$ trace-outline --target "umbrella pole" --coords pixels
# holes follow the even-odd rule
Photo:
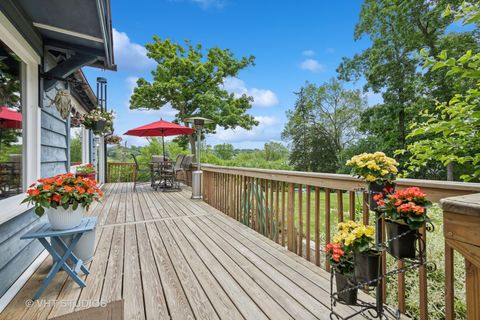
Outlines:
[[[163,152],[163,160],[165,161],[166,160],[165,155],[165,147],[164,140],[164,136],[162,136],[162,140]]]

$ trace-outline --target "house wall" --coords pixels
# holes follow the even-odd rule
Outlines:
[[[29,210],[0,225],[0,297],[4,294],[38,256],[44,250],[38,240],[20,240],[20,237],[29,230],[46,221],[46,217],[39,218],[32,210]],[[41,165],[40,169],[42,177],[47,177],[67,172],[69,167],[69,125],[66,120],[62,119],[59,113],[53,103],[53,101],[58,90],[65,88],[64,84],[59,82],[56,86],[44,94],[43,105],[41,112]],[[51,61],[46,63],[47,66],[46,71],[54,65]]]

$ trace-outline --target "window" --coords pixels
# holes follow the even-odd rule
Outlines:
[[[22,73],[23,63],[4,43],[0,41],[0,200],[22,193],[23,189],[23,139],[22,94]]]

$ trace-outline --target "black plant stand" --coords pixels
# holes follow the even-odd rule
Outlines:
[[[338,298],[338,292],[334,291],[333,285],[335,269],[331,268],[331,283],[330,287],[331,303],[331,308],[330,319],[335,320],[346,320],[351,319],[360,314],[377,319],[400,319],[401,314],[399,309],[395,310],[390,307],[383,304],[383,283],[388,277],[414,270],[427,263],[426,258],[425,243],[418,230],[415,235],[418,243],[418,254],[414,259],[407,258],[401,259],[394,257],[396,259],[405,263],[403,268],[391,270],[383,274],[383,259],[380,259],[379,273],[378,278],[368,282],[358,282],[355,287],[346,289],[340,292],[356,289],[373,289],[375,286],[376,292],[375,304],[358,299],[356,303],[350,306],[358,308],[357,310],[346,316],[342,315],[335,311],[335,306],[339,303],[346,304]],[[376,208],[374,209],[376,221],[375,225],[376,231],[375,243],[378,250],[385,251],[389,241],[393,240],[383,241],[382,237],[383,233],[383,214]],[[424,232],[433,230],[433,225],[428,225]],[[400,238],[407,233],[402,233],[394,239]]]

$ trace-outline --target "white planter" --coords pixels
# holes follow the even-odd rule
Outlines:
[[[59,207],[56,209],[51,208],[47,210],[47,216],[50,223],[53,229],[58,230],[62,230],[71,229],[76,227],[80,224],[85,212],[85,207],[79,206],[77,210],[73,210],[70,206],[66,211],[63,207]]]
[[[96,229],[85,233],[84,233],[77,243],[77,244],[73,250],[73,252],[77,258],[81,259],[85,263],[90,261],[93,259],[95,247]],[[68,247],[72,240],[73,236],[69,235],[70,236],[63,236],[62,239]],[[63,254],[64,251],[60,249],[58,245],[55,243],[51,246],[53,246],[57,252]]]

